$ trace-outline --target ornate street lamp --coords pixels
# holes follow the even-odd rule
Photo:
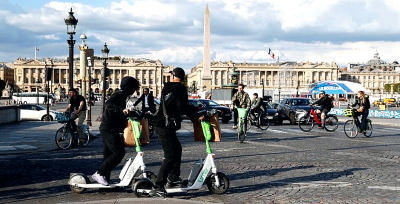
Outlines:
[[[75,43],[75,40],[73,40],[73,36],[76,32],[76,26],[78,22],[78,19],[75,18],[73,14],[74,14],[71,7],[71,11],[69,12],[69,16],[65,19],[65,23],[67,26],[67,34],[71,35],[70,36],[70,39],[68,40],[67,41],[69,45],[69,88],[72,89],[73,89],[73,48]]]
[[[108,75],[107,63],[108,55],[110,51],[108,48],[106,42],[102,50],[101,49],[104,61],[103,65],[104,65],[102,72],[102,106],[101,113],[98,119],[96,120],[101,121],[102,121],[102,117],[104,110],[105,106],[104,108],[106,93],[106,78]]]
[[[264,79],[261,79],[260,84],[261,86],[262,84],[262,97],[264,100]]]
[[[52,77],[48,76],[51,72],[52,68],[52,62],[50,66],[48,66],[47,61],[45,61],[45,65],[46,73],[45,71],[46,75],[45,78],[47,82],[47,88],[46,86],[47,96],[46,102],[47,106],[47,113],[45,119],[45,121],[50,121],[49,108],[49,97],[50,85],[49,83],[51,78]]]
[[[36,86],[37,96],[37,105],[39,105],[39,86],[41,82],[40,79],[38,79],[36,80],[37,88]]]
[[[279,101],[277,102],[280,103],[280,97],[281,91],[281,87],[279,85],[278,90],[278,95],[279,93],[278,98]]]

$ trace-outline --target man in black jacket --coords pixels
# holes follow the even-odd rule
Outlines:
[[[167,184],[167,187],[173,187],[177,185],[181,185],[182,181],[180,178],[180,167],[181,163],[182,147],[178,138],[175,132],[181,128],[181,115],[185,115],[192,116],[196,114],[197,108],[188,105],[188,95],[186,87],[181,83],[184,79],[185,73],[182,68],[177,67],[171,72],[171,82],[166,83],[162,91],[161,102],[159,109],[155,117],[156,134],[157,134],[161,143],[164,153],[164,160],[160,168],[155,185],[149,194],[152,196],[165,196],[166,192],[163,185]],[[170,118],[166,119],[165,114]]]
[[[325,127],[325,117],[330,111],[332,107],[332,98],[325,94],[325,91],[320,91],[319,95],[320,99],[314,102],[312,105],[316,104],[320,106],[320,109],[319,109],[315,112],[320,113],[321,113],[321,125],[317,127],[324,129]]]
[[[143,89],[143,93],[141,96],[134,104],[134,106],[135,106],[141,102],[142,102],[142,113],[147,114],[150,112],[153,113],[155,113],[156,109],[154,102],[154,98],[152,94],[149,93],[149,88],[145,88]]]
[[[127,97],[131,96],[140,86],[139,82],[135,78],[127,76],[122,79],[121,84],[120,90],[112,94],[112,96],[108,99],[104,105],[105,107],[102,117],[102,121],[100,125],[100,132],[103,138],[103,162],[102,164],[96,173],[92,175],[92,178],[102,185],[108,185],[110,180],[110,176],[112,169],[118,165],[124,157],[125,153],[125,149],[124,138],[120,136],[126,126],[127,122],[127,117],[131,117],[135,116],[134,112],[130,112],[129,109],[126,109],[126,101]]]
[[[252,118],[256,118],[255,116],[255,112],[256,113],[260,114],[257,116],[260,117],[261,117],[262,113],[266,111],[266,106],[263,100],[263,99],[258,97],[258,93],[255,93],[253,94],[254,98],[251,104],[251,108],[250,113],[252,117]],[[256,126],[259,126],[259,121],[257,117],[256,124]]]

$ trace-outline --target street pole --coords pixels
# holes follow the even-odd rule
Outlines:
[[[89,106],[88,111],[87,124],[88,126],[92,126],[91,117],[91,104],[92,96],[91,98],[92,93],[91,86],[91,66],[89,66],[88,69],[88,76],[89,74],[88,78],[89,82],[88,84],[88,88],[89,92],[88,90],[89,95],[88,96]]]
[[[37,94],[37,105],[39,105],[39,87],[38,89],[39,85],[39,79],[37,79],[36,83],[37,81],[37,88],[36,86]]]
[[[110,50],[108,48],[106,42],[102,50],[104,61],[103,66],[102,83],[102,104],[101,113],[97,121],[102,121],[102,117],[105,109],[105,105],[106,89],[106,80],[107,76],[106,75],[108,74],[107,65],[108,54]]]
[[[279,104],[281,100],[280,99],[281,87],[279,85],[278,92],[278,102]]]
[[[49,88],[50,90],[49,84],[49,80],[47,80],[47,103],[46,101],[47,105],[47,114],[45,118],[45,121],[50,121],[50,118],[49,115],[50,117],[49,112]]]
[[[69,88],[73,90],[73,52],[74,54],[73,49],[75,42],[75,40],[73,40],[73,36],[76,32],[76,26],[78,22],[78,20],[74,17],[74,13],[71,7],[71,12],[70,10],[69,15],[65,20],[64,18],[65,23],[67,26],[67,34],[71,35],[70,36],[70,39],[68,40],[67,41],[69,45]]]

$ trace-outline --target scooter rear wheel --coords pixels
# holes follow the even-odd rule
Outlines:
[[[147,179],[142,179],[138,181],[132,186],[132,189],[136,197],[140,198],[143,197],[147,197],[150,195],[146,192],[142,192],[142,190],[152,190],[152,187],[153,185],[151,181]]]
[[[218,188],[215,184],[215,174],[210,175],[207,179],[206,182],[207,186],[209,190],[212,194],[222,194],[226,192],[229,188],[229,185],[230,183],[228,178],[224,173],[218,172],[217,173],[220,185]]]
[[[70,178],[69,183],[83,184],[87,184],[90,183],[89,179],[87,177],[77,174],[79,175],[75,175]],[[86,189],[84,188],[78,187],[71,185],[70,186],[71,190],[76,193],[79,194],[83,193]]]

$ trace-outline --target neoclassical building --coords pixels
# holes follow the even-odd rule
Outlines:
[[[4,81],[9,84],[14,84],[14,70],[6,65],[6,64],[2,63],[4,64],[0,64],[0,79]]]
[[[367,89],[371,90],[371,92],[375,94],[379,94],[383,93],[385,84],[391,84],[400,83],[400,64],[396,61],[388,63],[381,59],[378,52],[376,52],[371,60],[364,64],[360,63],[349,63],[347,69],[343,70],[341,74],[341,80],[345,80],[359,83]],[[398,90],[393,90],[396,92]]]
[[[333,80],[337,80],[339,77],[339,70],[338,65],[334,62],[330,63],[292,62],[260,63],[248,63],[246,62],[236,63],[232,61],[226,62],[211,62],[212,89],[224,88],[224,85],[230,84],[229,74],[234,69],[237,73],[239,71],[238,82],[248,86],[248,88],[260,89],[263,87],[262,83],[264,83],[264,90],[280,90],[284,94],[292,94],[297,92],[305,94],[308,93],[310,85],[318,81]],[[191,86],[194,82],[199,90],[203,90],[202,77],[203,64],[201,63],[191,69],[191,72],[188,77],[188,86]]]
[[[107,63],[111,73],[108,80],[111,89],[116,90],[119,86],[122,78],[126,76],[132,76],[138,79],[141,83],[141,88],[138,93],[139,95],[142,91],[142,88],[149,88],[154,96],[158,96],[161,92],[164,82],[170,81],[170,74],[167,72],[172,71],[173,67],[163,65],[160,60],[155,61],[146,59],[125,59],[121,60],[108,60]],[[45,60],[38,60],[18,58],[13,64],[15,73],[15,81],[16,89],[20,89],[25,92],[35,92],[38,86],[44,87],[45,79]],[[69,73],[68,71],[69,67],[67,60],[60,60],[54,59],[49,62],[53,68],[51,75],[51,90],[68,89]],[[92,68],[91,78],[97,79],[97,83],[91,86],[93,90],[100,90],[99,83],[101,80],[101,70],[103,67],[103,60],[95,60],[94,67],[94,71]],[[79,60],[74,60],[74,87],[77,87],[77,83],[80,78],[80,64]],[[37,84],[38,78],[40,82]]]

